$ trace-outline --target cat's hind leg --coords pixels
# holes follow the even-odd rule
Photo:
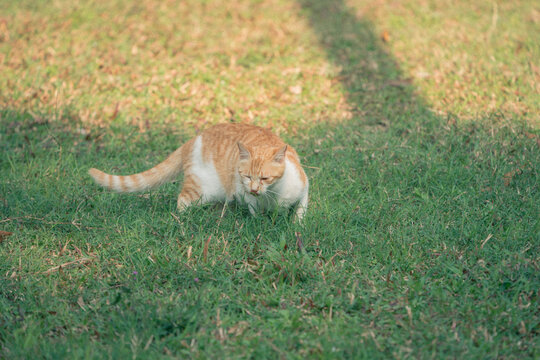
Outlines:
[[[186,175],[184,181],[182,189],[178,197],[177,207],[180,212],[185,210],[190,204],[197,201],[201,199],[202,194],[200,189],[195,180],[192,176]]]

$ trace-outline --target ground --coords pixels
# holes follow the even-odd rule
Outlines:
[[[66,1],[0,1],[0,232],[0,358],[26,358],[36,353],[48,358],[156,357],[379,358],[538,358],[539,251],[540,77],[540,9],[534,1],[492,2],[266,0],[256,1]],[[310,207],[304,224],[295,224],[283,213],[252,218],[243,207],[194,207],[182,215],[175,211],[178,182],[144,194],[114,194],[97,187],[86,173],[91,166],[120,175],[144,170],[160,161],[184,141],[211,124],[230,121],[251,123],[270,127],[298,150],[310,179]]]

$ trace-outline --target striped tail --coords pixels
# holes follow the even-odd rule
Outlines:
[[[97,183],[111,190],[119,192],[133,192],[142,191],[156,187],[164,183],[169,181],[177,175],[182,169],[182,150],[185,145],[172,153],[165,161],[146,171],[140,173],[127,176],[119,176],[107,174],[95,168],[90,168],[89,173]]]

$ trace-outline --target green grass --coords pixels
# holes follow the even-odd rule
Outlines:
[[[313,1],[287,2],[279,0],[235,2],[195,1],[176,6],[145,0],[134,5],[120,0],[109,2],[22,2],[17,6],[2,1],[9,37],[0,25],[0,147],[0,230],[14,233],[0,242],[0,358],[93,358],[224,357],[261,358],[538,358],[539,348],[540,154],[534,74],[523,71],[539,53],[535,32],[525,35],[538,21],[538,10],[525,1],[498,6],[498,20],[483,51],[475,42],[455,42],[449,55],[440,39],[455,33],[484,36],[493,16],[492,2],[441,6],[428,2],[406,2],[402,5]],[[181,214],[175,212],[178,183],[142,194],[114,194],[98,188],[86,173],[91,166],[121,174],[143,170],[158,162],[198,130],[212,123],[229,120],[271,125],[300,153],[310,180],[310,206],[304,225],[293,224],[282,213],[252,218],[246,209],[231,205],[221,218],[222,207],[194,207]],[[462,75],[459,62],[441,68],[441,76],[413,78],[420,65],[430,75],[438,65],[452,63],[452,56],[477,59]],[[524,44],[515,55],[504,53],[505,41],[517,38]],[[505,85],[520,99],[509,98],[500,85],[506,75],[520,78]],[[514,75],[497,71],[503,62],[511,65]],[[463,91],[457,91],[450,76],[463,79]],[[383,43],[379,34],[386,29],[391,37]],[[300,85],[301,95],[288,89]],[[493,73],[482,66],[491,62]],[[461,96],[472,100],[470,109]]]

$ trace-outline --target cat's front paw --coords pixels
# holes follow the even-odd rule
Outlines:
[[[293,218],[292,222],[296,224],[300,224],[301,225],[303,223],[304,217],[306,210],[304,207],[300,206],[296,209],[295,216],[294,214]]]

